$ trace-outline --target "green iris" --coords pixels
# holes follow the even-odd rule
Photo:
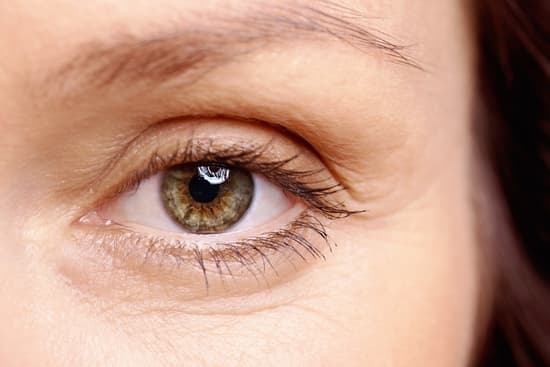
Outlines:
[[[172,217],[183,227],[190,232],[197,233],[217,233],[225,230],[240,220],[250,205],[253,196],[254,186],[252,178],[248,172],[219,165],[182,165],[173,167],[167,171],[164,177],[161,189],[164,205]]]

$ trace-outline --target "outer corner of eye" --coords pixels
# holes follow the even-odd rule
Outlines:
[[[243,169],[216,164],[205,164],[201,165],[180,165],[172,167],[141,182],[136,190],[122,194],[111,202],[95,212],[103,223],[118,223],[130,226],[146,227],[150,231],[201,234],[216,234],[254,230],[265,226],[288,213],[297,216],[291,209],[296,206],[296,202],[287,196],[281,188],[260,174],[253,174]],[[285,225],[294,218],[284,218]]]

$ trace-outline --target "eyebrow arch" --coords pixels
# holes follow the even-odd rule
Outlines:
[[[74,57],[46,77],[46,81],[77,80],[87,88],[107,87],[119,83],[141,82],[159,84],[175,78],[183,78],[182,83],[194,81],[208,71],[236,57],[253,51],[275,41],[296,40],[319,40],[328,37],[342,42],[362,52],[377,51],[391,62],[424,71],[419,63],[406,52],[409,46],[398,45],[388,35],[367,26],[368,17],[360,11],[340,5],[328,0],[320,0],[308,5],[292,4],[265,5],[247,10],[245,14],[234,14],[229,10],[216,11],[224,16],[208,14],[208,22],[186,21],[184,28],[174,32],[162,33],[146,39],[122,34],[108,43],[98,41],[81,44]]]

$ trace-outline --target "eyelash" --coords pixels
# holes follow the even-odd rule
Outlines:
[[[325,259],[322,248],[309,239],[307,234],[312,234],[321,239],[323,248],[328,248],[331,253],[336,244],[331,242],[324,226],[318,215],[330,220],[347,217],[360,212],[347,210],[343,203],[331,201],[331,196],[344,189],[340,183],[331,183],[328,178],[316,179],[323,169],[302,171],[287,167],[300,157],[296,155],[286,159],[268,160],[264,156],[271,143],[263,146],[249,146],[238,144],[222,148],[216,147],[213,139],[188,140],[183,146],[176,147],[172,154],[163,157],[158,151],[153,152],[149,161],[142,170],[137,171],[122,183],[116,186],[107,200],[116,198],[120,194],[136,190],[142,181],[174,165],[183,164],[218,163],[231,166],[237,166],[262,175],[278,184],[283,190],[301,199],[306,205],[306,209],[293,221],[284,228],[254,237],[227,243],[217,243],[206,247],[178,239],[166,239],[162,237],[139,234],[118,223],[114,223],[108,226],[109,230],[94,234],[87,241],[101,246],[103,250],[120,253],[120,249],[114,248],[121,243],[132,244],[132,249],[141,248],[141,263],[145,264],[153,260],[165,265],[167,257],[173,261],[176,268],[189,263],[190,258],[203,274],[205,287],[209,288],[208,273],[217,273],[221,279],[225,276],[235,277],[230,264],[239,264],[259,281],[258,275],[264,276],[269,268],[278,276],[275,266],[271,261],[269,253],[283,254],[293,267],[291,256],[307,263],[307,256],[316,259]]]
[[[87,233],[87,237],[78,239],[97,245],[99,249],[124,260],[136,259],[140,266],[151,264],[166,267],[169,262],[171,267],[177,269],[186,265],[195,265],[202,273],[206,290],[210,287],[209,274],[217,274],[222,281],[227,276],[234,278],[236,273],[243,269],[249,273],[259,282],[261,276],[268,285],[266,274],[270,268],[275,275],[279,275],[276,266],[272,261],[271,254],[281,254],[292,267],[296,268],[292,258],[308,263],[308,256],[315,260],[326,258],[322,247],[313,243],[305,233],[312,234],[321,238],[324,246],[331,252],[338,245],[331,241],[322,222],[307,210],[285,228],[246,239],[224,243],[218,243],[205,246],[178,239],[168,239],[158,236],[144,236],[131,231],[121,224],[114,224],[106,231],[98,233]],[[231,270],[236,264],[240,269]]]
[[[210,139],[202,139],[198,141],[188,140],[183,147],[176,147],[172,154],[164,157],[157,152],[153,152],[150,160],[143,170],[136,171],[131,178],[115,188],[114,192],[109,198],[113,198],[125,192],[136,190],[142,181],[170,167],[181,164],[208,164],[217,163],[232,166],[237,166],[262,175],[278,183],[283,190],[298,197],[306,202],[309,208],[318,212],[328,219],[343,218],[362,211],[351,211],[346,209],[344,203],[327,200],[330,196],[344,189],[340,183],[328,183],[315,188],[311,185],[325,183],[330,180],[326,177],[318,181],[308,182],[308,178],[314,177],[324,171],[322,169],[305,171],[301,171],[284,168],[300,157],[296,155],[285,159],[269,160],[264,159],[264,152],[270,148],[270,144],[262,146],[255,146],[249,147],[237,144],[229,147],[215,148],[215,141]]]

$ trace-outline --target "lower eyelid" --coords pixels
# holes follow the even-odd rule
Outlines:
[[[91,232],[108,233],[115,233],[118,231],[124,231],[127,236],[132,236],[147,239],[153,239],[167,243],[192,243],[200,247],[207,247],[215,245],[240,241],[260,236],[263,234],[273,232],[289,225],[294,221],[309,212],[306,206],[298,202],[293,202],[291,207],[286,210],[279,216],[258,226],[246,227],[239,224],[231,228],[231,230],[226,232],[209,234],[198,234],[186,232],[182,232],[178,225],[174,223],[174,230],[159,229],[129,221],[124,223],[120,223],[106,218],[99,213],[92,213],[83,218],[80,222],[81,230],[87,230]]]
[[[74,239],[86,254],[85,258],[93,259],[92,263],[100,266],[103,270],[96,270],[91,274],[113,274],[113,271],[132,274],[132,279],[144,279],[148,284],[155,283],[162,287],[175,287],[186,292],[177,297],[193,299],[207,295],[253,292],[285,280],[290,274],[295,274],[308,263],[316,259],[324,258],[331,248],[323,225],[313,214],[306,210],[289,226],[278,232],[271,232],[263,235],[263,242],[260,237],[225,244],[196,246],[192,242],[170,241],[164,238],[146,237],[125,228],[114,227],[93,232],[85,226],[75,234]],[[84,262],[68,260],[69,267],[83,266]],[[98,261],[98,253],[102,254],[104,261]],[[96,278],[89,282],[98,282]]]

